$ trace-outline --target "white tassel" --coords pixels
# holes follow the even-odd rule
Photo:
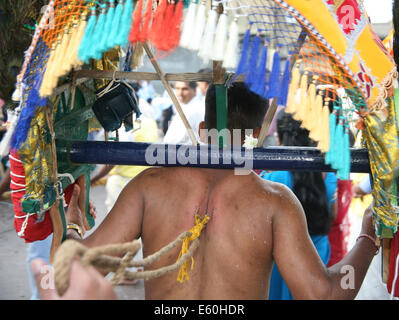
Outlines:
[[[7,129],[6,133],[0,143],[0,158],[6,157],[9,153],[10,145],[12,136],[14,132],[19,118],[20,112],[20,110],[16,110],[14,111],[8,112],[8,117],[10,125]]]
[[[212,55],[213,50],[214,38],[216,29],[218,14],[216,10],[216,8],[212,8],[209,12],[208,18],[205,29],[203,37],[201,41],[202,46],[200,50],[199,55],[205,63],[209,63],[208,62]]]
[[[191,2],[189,6],[187,14],[184,20],[183,30],[181,36],[179,45],[184,48],[189,48],[191,38],[193,34],[193,31],[194,27],[197,8],[197,6],[196,2]]]
[[[203,34],[205,28],[206,16],[206,2],[203,1],[199,7],[198,6],[197,14],[195,19],[194,32],[190,40],[189,47],[189,49],[194,50],[198,50],[200,47]]]
[[[236,68],[238,63],[238,45],[239,39],[238,20],[239,19],[235,18],[234,19],[230,26],[229,31],[229,37],[225,53],[225,57],[223,61],[223,68]]]
[[[218,24],[217,25],[215,38],[213,48],[213,52],[212,59],[216,61],[223,61],[227,37],[227,30],[228,18],[227,16],[224,12],[219,18]]]

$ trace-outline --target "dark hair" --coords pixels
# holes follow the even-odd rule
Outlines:
[[[197,87],[197,83],[194,81],[189,81],[191,82],[187,82],[189,87],[195,90]]]
[[[200,69],[197,73],[211,73],[213,72],[212,69],[208,68],[202,68],[204,69]],[[197,82],[205,82],[209,84],[211,82],[207,81],[204,81],[202,80]]]
[[[228,129],[239,129],[243,130],[248,129],[254,129],[261,126],[268,107],[268,101],[249,90],[244,83],[235,82],[227,89],[227,103],[228,107],[227,125]],[[211,84],[208,89],[206,94],[205,121],[205,128],[209,130],[217,128],[216,113],[216,89],[215,85]]]
[[[293,191],[303,206],[307,220],[308,230],[310,235],[323,235],[328,233],[330,225],[329,220],[329,214],[326,190],[323,177],[321,172],[292,171],[293,183]],[[300,127],[301,123],[293,119],[291,115],[282,111],[278,114],[277,121],[277,132],[281,144],[285,146],[315,146],[315,142],[309,138],[309,130]]]

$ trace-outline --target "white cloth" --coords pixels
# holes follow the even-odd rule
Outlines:
[[[205,108],[204,101],[195,97],[188,103],[183,105],[181,102],[181,107],[198,141],[199,139],[198,131],[200,122],[204,120]],[[181,116],[177,113],[173,116],[167,131],[164,137],[164,143],[171,144],[191,144],[191,140],[185,127],[183,122],[180,117]]]

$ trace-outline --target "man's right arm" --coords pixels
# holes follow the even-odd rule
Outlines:
[[[276,212],[273,217],[273,257],[280,272],[295,299],[355,299],[376,251],[376,247],[370,239],[364,238],[359,239],[352,250],[347,254],[341,262],[327,269],[321,260],[308,233],[305,215],[302,206],[291,190],[277,183],[275,189],[280,196],[275,198]],[[371,212],[367,211],[365,215],[362,229],[362,233],[373,236],[373,229],[371,221]],[[352,276],[351,282],[353,286],[348,284],[348,278]]]

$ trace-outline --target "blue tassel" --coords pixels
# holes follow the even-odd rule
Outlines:
[[[106,5],[105,4],[101,4],[101,12],[97,21],[97,23],[95,28],[94,35],[91,39],[90,47],[91,49],[89,52],[89,58],[93,58],[97,60],[101,59],[101,56],[103,52],[101,50],[101,44],[102,36],[104,31],[105,19],[106,14],[105,13],[105,9]]]
[[[330,164],[331,166],[333,156],[335,153],[335,144],[334,139],[336,128],[336,116],[334,112],[332,112],[329,117],[330,140],[330,147],[325,156],[325,164]]]
[[[251,44],[251,50],[247,67],[246,74],[245,82],[249,88],[256,82],[257,66],[259,52],[259,48],[261,41],[261,39],[258,32],[258,34],[253,38],[253,40]]]
[[[88,49],[91,42],[91,38],[93,37],[93,34],[96,23],[97,18],[96,15],[95,7],[90,8],[92,11],[88,21],[87,24],[83,38],[79,46],[78,52],[78,56],[80,60],[86,63],[88,63],[89,58],[88,55]]]
[[[280,97],[281,94],[279,89],[280,81],[280,64],[279,49],[277,48],[274,54],[273,59],[273,64],[272,69],[269,80],[269,89],[265,97],[266,98],[268,99],[276,97]]]
[[[132,0],[126,0],[121,18],[120,27],[120,31],[117,36],[116,42],[116,46],[117,45],[124,47],[128,42],[129,33],[132,25],[133,4]]]
[[[104,52],[112,48],[112,47],[109,46],[109,41],[108,41],[110,33],[111,33],[111,29],[113,25],[114,16],[115,12],[115,3],[114,5],[115,0],[109,0],[110,5],[108,11],[106,15],[104,30],[101,43],[100,50],[100,51]]]
[[[12,136],[10,145],[10,149],[14,150],[18,150],[23,144],[26,140],[31,126],[31,123],[37,109],[38,108],[47,105],[47,98],[41,98],[38,89],[32,88],[27,99],[25,107],[22,109],[20,117],[17,124],[16,129],[13,136]]]
[[[291,60],[289,55],[286,62],[283,76],[281,81],[280,88],[280,96],[278,100],[278,105],[286,106],[289,88],[289,86],[291,78],[291,70],[290,66]]]
[[[247,30],[244,37],[242,50],[241,55],[236,71],[235,76],[237,76],[241,74],[243,74],[247,71],[248,55],[248,51],[250,39],[250,31],[252,24],[252,22],[251,21],[249,27]]]
[[[265,91],[266,83],[267,62],[268,40],[266,40],[264,45],[262,51],[259,64],[258,67],[258,72],[257,72],[255,80],[252,84],[251,90],[257,94],[261,96],[263,96]]]
[[[107,39],[109,48],[112,48],[116,46],[116,42],[117,36],[119,32],[119,28],[121,24],[121,20],[123,9],[123,2],[124,1],[120,0],[115,10],[113,22],[111,27],[112,29]]]
[[[343,180],[347,180],[349,179],[350,169],[351,160],[350,157],[350,144],[348,128],[345,130],[344,139],[344,171]]]
[[[341,119],[339,123],[338,122],[335,138],[335,142],[336,146],[335,151],[334,163],[332,163],[334,169],[341,171],[343,163],[342,162],[343,141],[344,132],[343,127],[343,125]]]

